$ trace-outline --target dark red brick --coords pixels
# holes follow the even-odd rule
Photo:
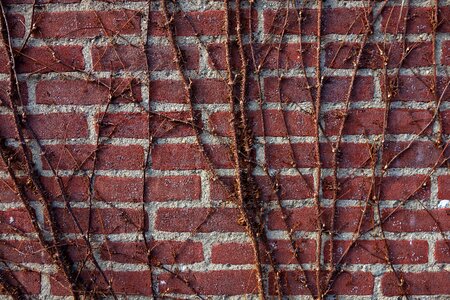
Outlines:
[[[110,36],[117,34],[140,34],[140,17],[138,11],[126,10],[109,10],[107,11],[76,11],[54,12],[37,12],[35,16],[37,30],[34,35],[38,38],[66,38],[93,37],[101,35]]]
[[[441,272],[402,273],[398,274],[405,281],[406,289],[406,293],[410,295],[437,295],[439,294],[446,295],[450,294],[450,278],[447,271],[443,271]],[[403,293],[396,276],[392,272],[383,275],[381,283],[383,294],[387,296],[397,296],[403,295]]]
[[[181,273],[182,278],[186,278],[192,283],[192,287],[201,294],[212,295],[238,295],[254,293],[256,286],[256,278],[254,272],[251,270],[223,270],[219,271],[199,272]],[[160,291],[164,293],[169,291],[173,293],[192,294],[192,290],[188,288],[184,282],[168,274],[163,274],[158,276]]]
[[[152,255],[150,255],[152,263],[159,264],[171,264],[182,263],[189,264],[204,261],[202,243],[189,241],[185,242],[169,241],[153,241],[149,246]],[[134,263],[138,264],[147,263],[147,248],[143,242],[105,242],[101,248],[101,256],[104,260],[122,263]]]
[[[155,224],[157,230],[176,232],[190,232],[194,230],[201,232],[239,232],[244,230],[244,226],[238,225],[239,214],[237,209],[224,209],[190,208],[182,209],[162,208],[158,210]]]
[[[84,60],[82,52],[82,46],[70,45],[72,46],[60,46],[38,47],[29,47],[24,49],[21,53],[17,53],[17,60],[16,65],[18,73],[37,73],[60,72],[67,72],[80,70],[84,70]]]

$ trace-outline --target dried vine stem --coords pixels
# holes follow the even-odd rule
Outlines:
[[[321,151],[320,140],[320,126],[321,100],[322,83],[323,79],[321,73],[321,43],[322,39],[321,35],[322,31],[322,7],[323,5],[322,0],[318,0],[317,3],[318,7],[317,12],[317,36],[315,68],[316,74],[316,97],[314,105],[315,109],[314,108],[315,138],[316,136],[315,145],[315,156],[316,162],[315,179],[314,177],[315,184],[314,199],[316,207],[316,228],[317,232],[316,245],[315,279],[316,280],[317,298],[319,300],[323,299],[321,281],[321,262],[322,242],[323,226],[321,221],[322,217],[322,211],[320,198],[322,171]]]
[[[251,218],[251,209],[257,208],[247,202],[256,195],[245,190],[244,183],[245,179],[251,176],[248,169],[244,169],[239,152],[240,145],[238,144],[241,140],[237,132],[241,129],[243,134],[244,152],[247,158],[250,154],[250,149],[247,131],[245,114],[245,89],[242,85],[246,83],[246,65],[242,42],[240,35],[240,21],[237,26],[239,49],[241,60],[241,74],[242,78],[241,85],[241,92],[239,101],[239,105],[241,117],[241,126],[244,128],[239,128],[238,122],[236,120],[236,115],[234,97],[233,91],[235,86],[235,82],[231,65],[231,57],[230,24],[229,13],[230,9],[228,0],[224,0],[224,8],[226,12],[225,17],[226,39],[226,59],[228,78],[228,99],[231,113],[230,118],[232,141],[231,148],[235,170],[235,191],[237,203],[243,221],[242,222],[245,227],[251,241],[255,263],[258,293],[261,300],[265,299],[265,294],[263,280],[263,274],[261,264],[261,260],[258,242],[258,233],[256,227],[260,221]],[[240,19],[239,0],[236,3],[236,10],[237,18]]]

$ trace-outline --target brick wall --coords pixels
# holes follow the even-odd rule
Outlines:
[[[0,297],[58,299],[67,297],[154,298],[251,298],[288,297],[393,299],[414,297],[418,299],[444,299],[450,296],[450,178],[449,165],[450,109],[450,7],[448,1],[278,1],[186,1],[2,0],[2,42],[0,46],[0,291]]]

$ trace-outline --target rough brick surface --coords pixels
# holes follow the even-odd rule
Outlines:
[[[278,0],[231,1],[227,11],[224,1],[114,0],[1,0],[0,89],[0,299],[29,299],[100,299],[258,299],[263,292],[267,299],[421,299],[448,299],[450,295],[450,8],[448,1],[426,0],[396,1],[300,1]],[[225,25],[228,11],[229,37]]]

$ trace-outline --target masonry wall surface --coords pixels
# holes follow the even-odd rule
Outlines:
[[[240,1],[239,12],[234,1],[189,1],[1,0],[3,14],[0,70],[0,297],[55,299],[77,297],[134,299],[161,298],[241,299],[246,298],[343,299],[448,299],[450,295],[450,171],[448,166],[450,127],[450,1],[401,1]]]

